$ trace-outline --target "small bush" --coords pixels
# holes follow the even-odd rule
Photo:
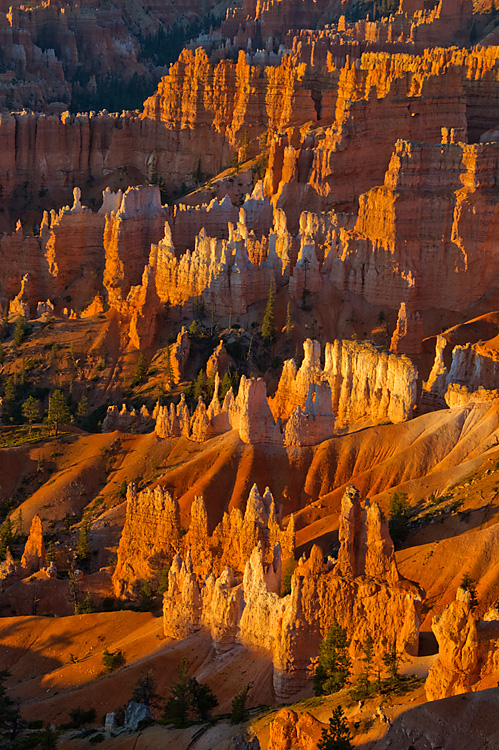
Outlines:
[[[106,648],[103,653],[102,662],[106,673],[109,673],[118,669],[122,667],[125,663],[125,658],[123,653],[120,649],[115,652],[111,652]]]

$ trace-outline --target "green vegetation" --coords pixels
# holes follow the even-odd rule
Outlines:
[[[79,561],[83,563],[89,560],[91,551],[88,538],[91,526],[91,523],[89,519],[86,519],[82,522],[76,548],[77,554]]]
[[[19,316],[17,320],[14,332],[14,341],[17,347],[20,347],[27,335],[27,326],[25,318],[23,316]]]
[[[286,596],[291,593],[291,583],[292,577],[297,565],[296,561],[292,557],[289,561],[283,573],[281,584],[281,597]]]
[[[9,517],[7,517],[0,529],[0,561],[4,561],[6,557],[7,549],[11,547],[14,540],[15,536],[11,521]]]
[[[471,576],[469,572],[465,572],[463,576],[459,587],[465,591],[470,592],[470,606],[471,610],[475,610],[479,603],[477,593],[477,581]]]
[[[261,329],[261,335],[264,340],[269,343],[275,341],[276,337],[275,325],[274,302],[275,295],[274,290],[274,282],[272,277],[267,301]]]
[[[125,663],[125,658],[123,653],[120,649],[114,652],[111,652],[106,648],[103,653],[102,662],[105,672],[109,673],[118,669],[122,667]]]
[[[156,690],[156,685],[153,673],[151,669],[147,669],[141,676],[137,682],[132,696],[132,700],[139,703],[154,707],[158,705],[159,696]]]
[[[33,397],[34,396],[29,396],[27,400],[23,402],[22,409],[22,414],[29,424],[31,434],[32,428],[32,424],[40,419],[40,406],[38,400]]]
[[[322,737],[317,744],[318,750],[350,750],[354,747],[351,742],[351,734],[341,706],[337,706],[333,711],[332,715],[329,720],[329,727],[322,730]]]
[[[319,648],[319,657],[313,680],[316,695],[327,695],[339,691],[347,682],[350,675],[351,663],[348,651],[349,643],[346,636],[346,631],[336,623],[332,624]]]
[[[54,429],[55,435],[57,435],[60,424],[65,424],[71,421],[71,415],[65,398],[61,390],[56,389],[49,398],[48,411],[48,424]]]
[[[407,524],[411,516],[410,506],[407,498],[407,494],[395,492],[390,499],[389,529],[391,537],[396,547],[400,546],[406,539],[408,531]]]
[[[248,711],[246,707],[246,703],[250,687],[251,686],[246,684],[232,700],[230,720],[231,724],[238,724],[246,721],[249,715]]]
[[[207,722],[210,718],[212,709],[218,705],[218,700],[207,684],[198,682],[195,678],[188,678],[189,663],[184,656],[177,669],[177,679],[170,689],[170,696],[166,704],[163,719],[165,723],[171,723],[178,727],[187,727],[195,718]]]

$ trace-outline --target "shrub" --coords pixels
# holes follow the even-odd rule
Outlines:
[[[106,673],[109,673],[118,669],[122,667],[125,663],[125,658],[123,653],[120,649],[114,652],[111,652],[106,648],[103,653],[102,662]]]

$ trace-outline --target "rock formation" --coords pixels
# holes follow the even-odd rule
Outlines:
[[[42,522],[40,517],[37,513],[33,518],[30,529],[29,535],[25,545],[24,551],[21,560],[21,567],[28,572],[34,572],[39,570],[46,565],[46,555],[43,534]]]
[[[125,403],[120,410],[114,405],[108,407],[107,412],[102,424],[102,432],[112,432],[116,430],[127,433],[138,433],[147,432],[151,430],[153,423],[150,413],[145,406],[142,406],[138,413],[133,406],[129,411]]]
[[[270,403],[275,418],[285,419],[290,417],[297,407],[305,408],[309,394],[310,384],[327,384],[331,394],[331,407],[327,406],[339,425],[350,424],[360,420],[401,422],[411,418],[416,399],[417,370],[408,358],[380,351],[369,343],[344,340],[325,345],[325,363],[323,368],[320,359],[320,346],[318,342],[307,339],[304,343],[304,358],[299,370],[293,359],[285,362],[277,391]],[[330,422],[330,436],[333,429]]]
[[[180,383],[184,377],[184,370],[189,357],[190,347],[190,340],[189,335],[185,327],[183,326],[178,335],[175,343],[171,346],[169,351],[170,363],[172,373],[173,381],[176,384]]]
[[[283,708],[276,715],[270,726],[270,734],[268,750],[290,750],[297,748],[300,750],[316,750],[318,742],[321,738],[324,725],[308,712],[304,712],[299,715],[294,711],[287,708]]]
[[[135,485],[129,485],[127,492],[126,519],[119,545],[117,562],[113,577],[115,595],[121,597],[130,597],[136,595],[141,586],[147,582],[153,589],[158,587],[158,574],[168,566],[180,547],[180,521],[178,504],[168,492],[159,487],[137,492]]]
[[[225,514],[209,537],[207,515],[203,497],[195,497],[191,507],[191,520],[187,533],[181,535],[178,503],[160,486],[137,493],[135,486],[128,487],[126,519],[118,550],[118,560],[113,576],[114,589],[117,596],[134,598],[146,581],[155,589],[159,582],[159,574],[169,566],[177,553],[182,553],[183,557],[179,556],[173,573],[178,581],[195,581],[196,575],[205,577],[208,573],[219,575],[228,564],[237,573],[242,573],[255,545],[261,546],[265,560],[271,560],[275,544],[279,544],[286,564],[294,555],[294,522],[292,516],[286,529],[281,529],[275,502],[268,488],[261,497],[255,485],[248,498],[244,515],[236,508]],[[187,552],[192,557],[187,565]]]
[[[325,566],[321,551],[315,546],[308,560],[300,562],[293,576],[291,593],[281,599],[278,595],[282,570],[280,545],[275,546],[272,562],[266,565],[263,544],[255,546],[245,567],[242,582],[236,578],[229,567],[217,578],[212,574],[204,580],[193,577],[192,563],[178,558],[164,600],[164,626],[166,635],[176,637],[179,629],[176,613],[182,605],[184,634],[203,627],[210,630],[216,650],[225,651],[238,642],[248,647],[264,649],[272,653],[274,664],[274,687],[279,697],[288,697],[307,684],[307,670],[311,657],[315,656],[322,637],[334,621],[347,629],[352,656],[361,654],[362,643],[369,633],[374,638],[376,655],[395,637],[399,647],[417,653],[421,596],[416,586],[400,578],[394,561],[393,545],[377,505],[368,504],[362,513],[358,492],[352,488],[344,496],[340,534],[341,546],[337,564],[330,560]],[[180,586],[185,578],[186,589]],[[370,607],[364,606],[369,597]],[[189,611],[194,613],[188,621]]]
[[[495,387],[498,383],[499,369],[499,356],[493,339],[490,344],[479,342],[453,346],[449,341],[450,333],[436,336],[435,355],[433,366],[427,381],[423,383],[421,398],[422,404],[429,408],[441,408],[446,404],[450,407],[460,406],[473,401],[489,401],[497,398]],[[450,367],[446,367],[445,360],[451,357]]]
[[[431,668],[425,684],[427,700],[437,700],[462,693],[483,689],[486,678],[496,675],[499,665],[499,612],[495,608],[485,615],[484,621],[479,621],[472,611],[470,592],[458,587],[456,600],[446,607],[441,616],[433,618],[432,629],[437,639],[439,647],[438,657]]]

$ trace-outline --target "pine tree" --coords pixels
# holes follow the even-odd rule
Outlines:
[[[402,652],[398,651],[396,637],[394,636],[393,640],[386,652],[384,654],[382,658],[383,663],[387,670],[388,674],[388,679],[395,682],[399,680],[400,677],[399,672],[399,667],[403,660],[404,661]]]
[[[2,670],[0,673],[0,738],[4,738],[7,743],[10,738],[10,736],[18,715],[18,710],[15,705],[13,700],[7,695],[4,683],[11,674],[6,670]]]
[[[333,710],[333,713],[329,720],[329,728],[322,729],[322,737],[317,746],[319,750],[352,750],[353,746],[351,742],[351,734],[342,709],[340,705]]]
[[[230,721],[232,725],[241,723],[247,719],[249,714],[246,708],[246,703],[250,687],[250,685],[245,685],[232,700]]]
[[[274,301],[275,294],[274,293],[274,283],[273,278],[271,280],[267,302],[261,328],[261,335],[264,340],[268,342],[274,341],[276,337],[275,328]]]
[[[78,557],[80,562],[85,562],[89,559],[91,551],[88,538],[91,526],[90,520],[84,520],[81,526],[76,548]]]
[[[290,303],[288,302],[287,306],[286,321],[286,325],[285,329],[286,337],[288,340],[290,338],[292,325],[290,309]]]
[[[142,351],[140,352],[139,357],[137,364],[133,383],[136,385],[141,383],[145,376],[147,372],[148,367],[146,358]]]
[[[345,630],[334,622],[319,647],[319,657],[313,680],[316,695],[328,695],[341,689],[346,683],[350,674],[351,662],[348,652],[348,642]]]
[[[169,345],[166,349],[165,377],[166,383],[168,388],[170,388],[172,384],[173,380],[173,370],[171,360],[171,354]]]
[[[132,697],[133,701],[149,706],[157,706],[159,696],[156,690],[156,685],[153,672],[151,669],[147,669],[141,676],[137,682]]]
[[[86,396],[83,396],[77,405],[77,413],[78,417],[82,418],[87,416],[88,414],[88,400]]]
[[[470,610],[475,610],[478,604],[478,599],[476,585],[476,580],[471,576],[469,572],[464,572],[459,588],[470,593]]]
[[[32,430],[32,423],[40,419],[40,413],[39,402],[33,396],[29,396],[27,400],[22,404],[22,411],[24,418],[28,421],[30,428],[30,434]]]
[[[58,433],[59,424],[64,424],[69,422],[71,418],[71,415],[65,398],[61,390],[55,390],[49,398],[48,413],[48,424],[54,427],[55,435],[59,434]]]
[[[212,711],[218,704],[218,700],[209,686],[205,683],[199,683],[194,677],[188,680],[188,689],[190,705],[193,711],[201,720],[205,721],[209,720]]]
[[[18,348],[22,343],[26,337],[27,333],[27,327],[25,318],[23,316],[19,316],[17,320],[14,332],[14,342]]]
[[[16,400],[16,385],[11,375],[6,382],[4,392],[4,401],[12,403]]]
[[[207,390],[207,381],[205,371],[201,368],[194,383],[193,390],[193,394],[195,402],[201,397],[206,398]]]
[[[222,403],[227,393],[230,389],[232,385],[232,381],[231,376],[228,370],[224,374],[220,387],[219,392],[219,398]]]
[[[7,548],[10,548],[14,539],[14,533],[11,520],[8,516],[0,529],[0,562],[5,560],[6,556]]]
[[[177,669],[177,679],[170,688],[170,697],[166,704],[163,718],[165,722],[171,723],[180,728],[188,726],[189,720],[189,702],[188,679],[187,675],[189,666],[187,659],[183,657]]]
[[[17,537],[21,537],[23,533],[23,519],[22,510],[20,507],[19,509],[16,522],[16,535]]]

